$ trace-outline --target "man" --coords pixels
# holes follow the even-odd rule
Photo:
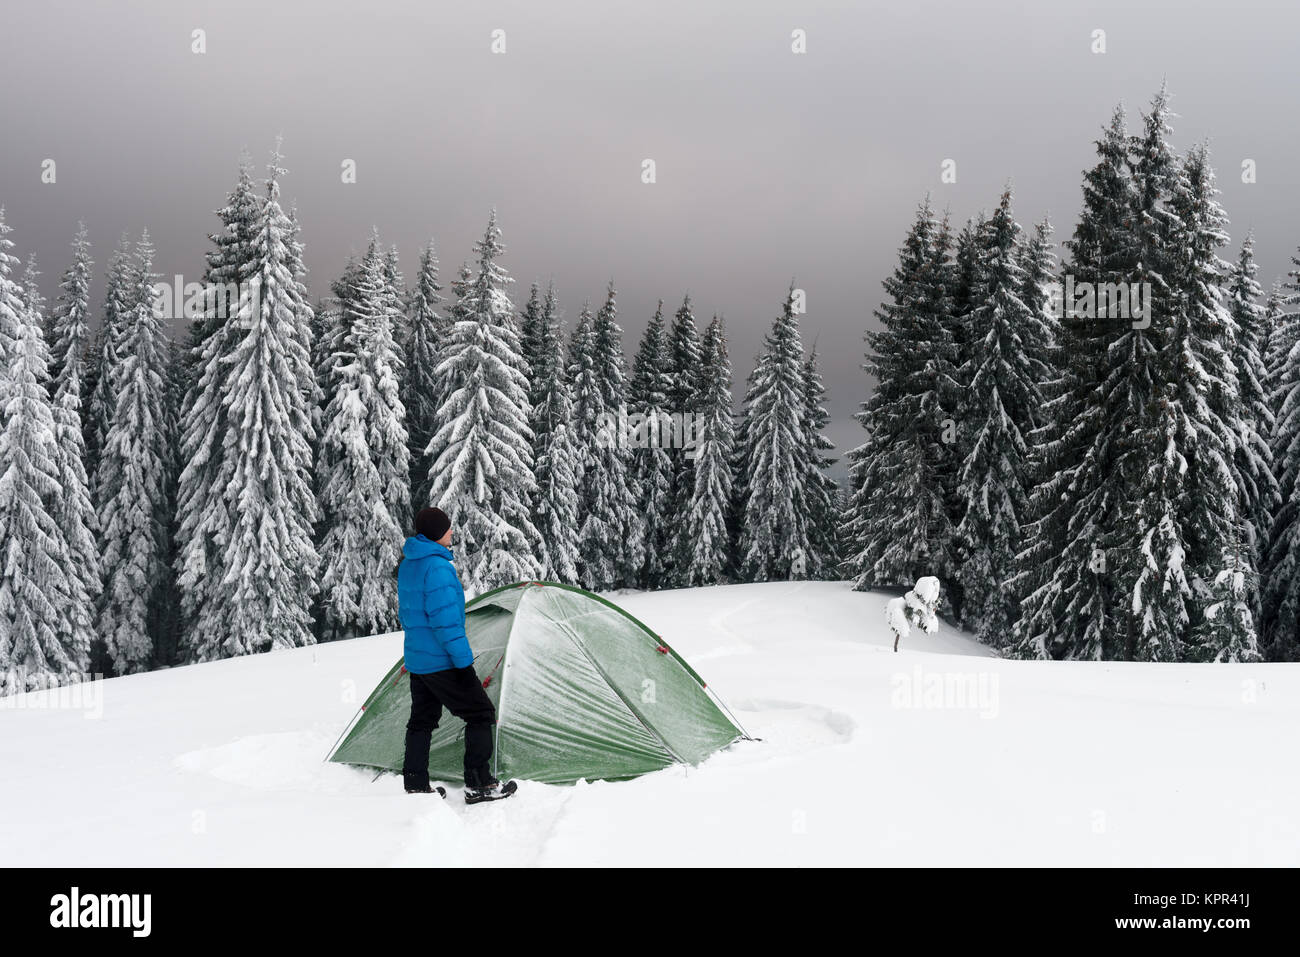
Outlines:
[[[399,616],[405,632],[404,665],[409,674],[412,704],[406,734],[403,773],[406,793],[433,793],[428,770],[431,737],[442,716],[443,708],[466,722],[464,772],[467,804],[508,798],[517,788],[513,780],[502,784],[489,773],[496,716],[494,708],[474,670],[474,658],[466,636],[464,592],[453,564],[451,523],[449,517],[439,508],[424,508],[416,516],[416,535],[405,540],[404,557],[398,569]]]

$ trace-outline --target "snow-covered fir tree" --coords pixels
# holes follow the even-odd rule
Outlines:
[[[404,531],[410,524],[410,480],[405,413],[399,394],[397,347],[393,337],[394,275],[392,257],[383,255],[376,233],[361,264],[361,270],[348,301],[344,335],[333,357],[332,387],[322,419],[321,457],[326,469],[318,473],[320,505],[325,533],[320,544],[320,580],[326,637],[333,639],[392,630],[397,624],[396,582],[392,572],[400,560]]]
[[[1257,572],[1263,568],[1271,524],[1278,504],[1278,488],[1273,472],[1272,452],[1269,442],[1273,429],[1274,416],[1267,394],[1267,371],[1265,361],[1269,339],[1269,319],[1257,279],[1253,235],[1247,235],[1227,282],[1227,304],[1233,324],[1232,362],[1235,368],[1240,408],[1240,429],[1233,463],[1238,494],[1237,503],[1238,522],[1243,546],[1249,549],[1249,567],[1257,573],[1247,586],[1247,600],[1256,624],[1261,622],[1262,606]]]
[[[631,479],[643,532],[642,562],[637,573],[627,583],[647,590],[667,585],[671,554],[676,545],[680,527],[675,522],[673,495],[674,466],[669,452],[673,445],[673,426],[669,404],[669,392],[673,384],[661,299],[641,340],[633,365],[627,409],[635,425],[629,428]]]
[[[1074,283],[1090,283],[1098,298],[1081,300],[1079,315],[1066,314],[1061,331],[1061,381],[1048,390],[1047,417],[1050,426],[1036,457],[1035,517],[1020,561],[1027,591],[1012,653],[1040,657],[1163,660],[1219,657],[1216,632],[1235,615],[1204,628],[1222,570],[1239,566],[1243,556],[1235,541],[1236,490],[1231,466],[1240,406],[1230,354],[1233,326],[1221,290],[1225,268],[1215,252],[1227,240],[1205,152],[1196,148],[1181,164],[1168,143],[1168,95],[1160,91],[1137,134],[1127,135],[1118,109],[1098,145],[1099,163],[1085,178],[1083,214],[1069,245]],[[1115,303],[1100,299],[1102,289],[1139,289],[1149,283],[1145,314],[1116,314]]]
[[[1264,646],[1269,661],[1300,661],[1300,312],[1294,308],[1300,303],[1300,253],[1290,259],[1297,268],[1289,270],[1284,297],[1276,289],[1267,308],[1272,322],[1268,359],[1268,392],[1274,423],[1270,443],[1274,474],[1279,488],[1279,504],[1273,521],[1264,566],[1263,604],[1265,629]]]
[[[318,555],[312,541],[318,506],[311,488],[312,414],[301,383],[311,376],[310,305],[304,300],[300,278],[292,273],[302,262],[292,247],[296,229],[279,202],[280,157],[277,150],[270,167],[246,273],[248,287],[237,312],[214,330],[203,347],[194,400],[186,409],[178,509],[178,575],[187,629],[186,650],[192,660],[206,660],[313,643],[310,608],[316,589]]]
[[[256,235],[260,204],[256,186],[252,178],[252,159],[245,154],[240,157],[237,184],[229,195],[226,204],[216,212],[222,225],[220,231],[209,236],[214,248],[207,253],[203,279],[204,293],[204,307],[202,313],[191,320],[184,353],[185,385],[187,396],[193,394],[193,386],[202,362],[203,348],[209,336],[220,327],[239,306],[240,285],[248,279],[253,261],[252,248]]]
[[[83,398],[83,430],[86,448],[86,468],[92,482],[92,497],[97,503],[103,499],[93,484],[98,473],[98,462],[116,406],[116,397],[111,393],[112,372],[118,361],[116,346],[124,319],[131,307],[131,300],[136,291],[137,281],[133,273],[133,261],[128,237],[124,233],[109,262],[103,317],[95,340]]]
[[[448,284],[452,294],[440,326],[445,332],[443,338],[437,345],[434,366],[428,377],[433,385],[434,391],[423,399],[430,404],[430,437],[418,455],[425,463],[418,496],[412,500],[417,509],[438,504],[431,499],[430,481],[433,463],[430,453],[433,437],[439,425],[438,417],[439,411],[450,395],[450,387],[442,363],[457,326],[461,321],[472,321],[472,315],[468,304],[470,299],[474,282],[474,271],[467,261],[463,261]]]
[[[48,346],[51,341],[49,319],[46,307],[46,301],[39,288],[40,273],[35,255],[31,254],[27,257],[19,284],[22,290],[22,299],[23,305],[28,314],[35,317],[40,324],[43,338]]]
[[[1008,188],[983,229],[983,257],[979,270],[983,285],[969,319],[970,357],[959,375],[967,385],[964,407],[970,438],[960,473],[958,491],[963,516],[957,532],[963,558],[961,576],[963,589],[962,620],[985,644],[1007,645],[1019,610],[1006,583],[1012,576],[1027,514],[1029,443],[1027,437],[1036,424],[1042,397],[1038,387],[1048,377],[1040,359],[1051,336],[1042,316],[1022,299],[1026,278],[1022,265],[1021,232],[1012,215],[1011,192]]]
[[[955,591],[958,567],[950,503],[955,491],[954,451],[958,427],[951,407],[956,390],[956,350],[950,320],[952,312],[949,255],[951,240],[947,224],[938,222],[927,199],[918,212],[900,251],[900,263],[883,283],[889,298],[875,313],[883,329],[867,332],[868,350],[864,367],[878,383],[856,417],[869,434],[865,442],[849,453],[852,499],[846,534],[854,549],[846,568],[859,590],[882,586],[908,586],[924,575],[939,576],[945,595]]]
[[[513,308],[505,288],[512,280],[498,261],[504,250],[494,210],[483,238],[475,244],[478,268],[455,311],[456,324],[436,373],[445,383],[447,397],[438,413],[439,426],[426,451],[431,460],[430,501],[451,516],[459,545],[458,572],[469,595],[514,581],[538,578],[541,570],[538,558],[539,535],[530,518],[535,493],[528,400],[529,385]]]
[[[1178,176],[1178,160],[1169,142],[1168,103],[1162,91],[1143,118],[1143,129],[1130,138],[1128,163],[1132,187],[1129,211],[1132,264],[1124,281],[1149,283],[1151,320],[1145,327],[1122,316],[1108,320],[1111,330],[1119,327],[1109,346],[1102,379],[1103,441],[1114,450],[1100,485],[1101,527],[1108,537],[1105,576],[1114,589],[1109,626],[1100,633],[1096,647],[1082,647],[1080,657],[1176,661],[1187,651],[1186,639],[1194,611],[1194,568],[1189,565],[1187,530],[1177,502],[1181,473],[1188,465],[1184,450],[1190,437],[1180,432],[1179,412],[1184,411],[1169,376],[1187,338],[1187,312],[1179,299],[1179,266],[1173,242],[1181,225],[1171,203]]]
[[[90,258],[90,245],[85,224],[78,222],[78,231],[71,245],[73,257],[61,280],[59,298],[51,314],[47,339],[50,355],[50,384],[53,396],[68,377],[75,378],[80,386],[88,359],[90,311],[90,290],[92,262]],[[76,366],[70,372],[65,369],[70,363]]]
[[[852,512],[852,487],[846,480],[837,483],[835,502],[838,521],[835,541],[836,545],[834,569],[837,575],[842,575],[854,553],[853,544],[849,536],[851,526],[843,519]]]
[[[1162,90],[1143,117],[1143,129],[1129,137],[1127,162],[1130,187],[1128,206],[1119,212],[1130,224],[1116,247],[1102,250],[1113,259],[1120,250],[1129,256],[1119,282],[1150,283],[1150,323],[1112,315],[1092,321],[1103,325],[1106,344],[1096,401],[1103,413],[1096,448],[1086,461],[1104,463],[1095,497],[1080,512],[1091,517],[1101,535],[1102,562],[1088,556],[1088,566],[1096,565],[1109,598],[1103,624],[1072,652],[1071,657],[1176,660],[1187,650],[1184,642],[1191,619],[1192,582],[1186,560],[1186,533],[1175,499],[1186,462],[1179,449],[1177,407],[1165,396],[1174,353],[1185,337],[1176,331],[1185,315],[1178,300],[1177,256],[1173,244],[1180,223],[1170,205],[1178,175],[1178,159],[1169,143],[1168,102]],[[1080,577],[1087,567],[1073,570]]]
[[[335,392],[335,354],[341,347],[348,330],[347,322],[354,313],[353,304],[357,296],[357,288],[362,280],[363,270],[360,262],[353,256],[348,259],[341,276],[330,284],[331,296],[326,302],[326,313],[316,324],[320,332],[320,340],[313,340],[313,367],[324,397]]]
[[[982,340],[976,328],[975,311],[985,304],[988,284],[985,272],[989,245],[989,217],[982,209],[978,215],[969,219],[957,235],[953,244],[952,259],[946,270],[950,288],[949,317],[946,323],[952,337],[954,383],[943,399],[956,426],[955,440],[946,442],[950,455],[945,470],[944,486],[949,489],[948,510],[954,529],[958,526],[965,512],[965,501],[959,490],[961,467],[970,453],[981,410],[969,408],[971,377],[978,362]],[[955,584],[964,591],[964,586],[960,581]],[[955,590],[947,595],[961,594]]]
[[[406,319],[406,304],[409,294],[400,268],[399,253],[396,245],[391,245],[383,259],[384,297],[385,309],[388,314],[393,339],[398,349],[396,356],[397,365],[400,375],[399,379],[404,389],[405,375],[405,343],[408,333]]]
[[[1265,300],[1263,320],[1266,346],[1264,352],[1266,376],[1265,390],[1276,425],[1278,407],[1275,401],[1278,397],[1273,389],[1285,365],[1290,348],[1300,336],[1300,327],[1295,322],[1296,313],[1288,314],[1286,308],[1290,297],[1286,294],[1286,284],[1280,281],[1274,281]]]
[[[612,281],[608,286],[606,300],[594,317],[585,305],[571,341],[569,361],[574,394],[575,445],[580,465],[580,490],[579,576],[583,586],[591,590],[609,590],[634,581],[644,559],[644,530],[636,510],[636,491],[630,480],[630,454],[619,434],[627,404],[627,387],[621,338],[623,332],[617,322],[616,293]]]
[[[540,537],[544,578],[568,584],[578,582],[579,489],[577,452],[573,422],[573,401],[565,363],[563,338],[553,285],[548,285],[546,296],[534,313],[529,308],[524,315],[534,317],[525,330],[525,342],[532,341],[529,350],[534,466],[537,490],[533,505],[533,521]]]
[[[1216,198],[1218,194],[1205,146],[1191,148],[1178,171],[1169,205],[1176,216],[1177,230],[1170,245],[1179,253],[1173,273],[1177,283],[1175,319],[1166,351],[1167,403],[1174,411],[1174,434],[1187,465],[1180,470],[1174,501],[1184,532],[1186,562],[1192,576],[1191,626],[1183,638],[1188,650],[1176,660],[1259,660],[1258,641],[1252,622],[1248,628],[1239,614],[1211,621],[1206,614],[1215,586],[1227,571],[1234,581],[1244,577],[1245,585],[1234,586],[1233,594],[1254,592],[1257,583],[1254,556],[1240,512],[1239,475],[1234,454],[1248,430],[1239,391],[1239,378],[1232,356],[1238,336],[1225,287],[1231,268],[1217,254],[1228,243],[1227,218]]]
[[[1244,550],[1230,549],[1223,554],[1222,567],[1207,589],[1208,599],[1198,637],[1200,646],[1208,652],[1213,652],[1213,662],[1260,661],[1260,653],[1256,629],[1257,616],[1252,608],[1252,580],[1255,576],[1254,568],[1248,561]]]
[[[11,278],[15,264],[8,226],[0,209],[0,696],[81,679],[89,666],[88,651],[80,642],[69,645],[68,612],[73,596],[66,574],[71,562],[64,533],[51,509],[60,496],[57,430],[47,385],[49,358],[38,315],[26,311],[24,289]]]
[[[154,309],[156,275],[152,271],[154,250],[146,232],[137,245],[133,274],[137,283],[127,311],[122,315],[115,350],[119,362],[110,370],[111,393],[118,400],[98,463],[96,486],[101,496],[98,506],[103,584],[97,626],[115,673],[120,675],[149,670],[155,663],[155,647],[162,634],[163,607],[172,597],[163,590],[168,583],[166,563],[171,502],[168,493],[171,453],[167,405],[169,349],[162,323]]]
[[[808,460],[809,439],[802,365],[803,355],[794,307],[795,293],[792,283],[781,312],[764,341],[764,348],[749,379],[743,407],[745,448],[741,451],[744,470],[737,478],[741,485],[739,563],[744,577],[755,582],[807,578],[812,547],[807,510]]]
[[[528,298],[519,316],[520,341],[521,353],[529,373],[529,398],[530,406],[538,406],[545,384],[540,381],[535,371],[544,364],[547,347],[544,338],[543,302],[539,284],[534,281],[530,287]]]
[[[1106,650],[1115,655],[1115,589],[1106,572],[1106,520],[1100,488],[1114,450],[1103,435],[1105,409],[1099,397],[1113,324],[1079,314],[1062,301],[1058,348],[1052,352],[1056,367],[1044,390],[1043,424],[1034,436],[1032,471],[1035,485],[1015,587],[1022,601],[1012,654],[1023,657],[1050,658],[1078,657],[1079,649]],[[1078,283],[1127,283],[1132,262],[1130,217],[1131,189],[1127,168],[1128,134],[1123,110],[1117,108],[1096,143],[1098,163],[1084,175],[1083,208],[1072,238],[1064,243],[1070,257],[1065,270]]]
[[[618,535],[617,529],[606,525],[609,511],[592,495],[603,487],[598,483],[601,466],[600,449],[602,417],[605,412],[596,363],[594,317],[588,302],[584,304],[570,339],[568,355],[568,371],[573,401],[572,424],[575,470],[579,483],[579,552],[577,565],[580,583],[589,589],[612,588],[617,573],[614,561],[615,551],[607,544]]]
[[[1018,561],[1017,593],[1023,596],[1012,654],[1024,657],[1121,657],[1122,597],[1109,570],[1108,549],[1114,545],[1107,493],[1103,489],[1116,454],[1115,437],[1108,419],[1123,402],[1123,359],[1109,375],[1110,344],[1125,323],[1111,318],[1101,319],[1062,301],[1054,374],[1044,388],[1043,425],[1034,436],[1032,517]],[[1133,190],[1128,170],[1129,137],[1123,111],[1117,108],[1096,143],[1098,163],[1084,175],[1083,209],[1071,239],[1065,243],[1069,256],[1065,271],[1079,285],[1129,283],[1135,258],[1132,218]]]
[[[1059,304],[1054,300],[1057,266],[1051,239],[1053,228],[1049,220],[1045,218],[1036,225],[1022,243],[1019,260],[1023,278],[1020,299],[1037,321],[1029,332],[1037,332],[1038,336],[1022,335],[1022,347],[1044,378],[1038,382],[1040,392],[1046,397],[1046,387],[1054,378],[1060,334],[1059,319],[1056,313]],[[1043,417],[1040,408],[1038,414],[1040,423]]]
[[[722,320],[716,316],[705,330],[698,363],[698,413],[703,419],[693,461],[694,488],[682,538],[690,544],[690,560],[683,583],[690,586],[718,584],[724,580],[731,560],[730,513],[733,493],[732,461],[734,449],[731,370]]]
[[[171,666],[182,662],[182,645],[184,628],[176,585],[176,569],[178,553],[176,503],[182,464],[180,456],[181,416],[190,370],[186,366],[187,346],[169,335],[167,342],[167,356],[165,372],[164,405],[166,448],[165,500],[168,504],[163,519],[165,530],[164,580],[160,613],[159,635],[155,648],[155,659],[160,665]]]
[[[210,337],[224,327],[240,309],[242,287],[251,274],[255,263],[254,248],[260,204],[252,177],[251,160],[246,156],[241,156],[237,184],[228,197],[226,204],[216,212],[222,228],[208,237],[214,247],[206,253],[206,264],[203,276],[204,299],[202,312],[191,320],[183,354],[185,392],[179,414],[182,423],[190,418],[192,404],[203,394],[198,382],[204,367],[204,350]],[[209,409],[207,420],[216,431],[225,423],[225,409]]]
[[[806,515],[809,541],[807,577],[821,579],[837,577],[840,560],[838,554],[838,529],[841,514],[837,504],[838,483],[827,473],[838,459],[828,454],[835,446],[823,433],[831,419],[825,407],[826,390],[818,368],[815,346],[804,362],[801,375],[804,404],[806,447],[803,454],[806,475],[802,508]]]
[[[1136,255],[1128,280],[1150,283],[1152,321],[1148,329],[1124,320],[1109,353],[1121,367],[1108,370],[1104,403],[1108,413],[1105,436],[1118,450],[1101,488],[1115,504],[1112,520],[1111,577],[1117,583],[1119,651],[1085,649],[1085,657],[1118,657],[1148,660],[1176,660],[1187,650],[1184,641],[1191,621],[1192,583],[1187,562],[1186,530],[1174,500],[1187,460],[1181,456],[1178,409],[1165,395],[1170,374],[1188,336],[1185,304],[1178,301],[1178,264],[1173,242],[1180,225],[1171,204],[1178,176],[1178,160],[1169,142],[1168,101],[1162,90],[1144,117],[1143,129],[1130,138],[1132,248]]]
[[[311,343],[317,324],[313,307],[310,303],[303,244],[301,238],[301,228],[295,208],[291,208],[287,217],[289,226],[285,238],[285,269],[292,278],[293,288],[295,339],[305,344],[307,362],[295,362],[294,367],[299,390],[309,410],[314,413],[323,406],[325,399],[324,393],[315,375]],[[391,310],[395,322],[400,323],[402,310],[399,295],[396,307]],[[311,419],[313,432],[318,436],[319,419],[314,414]]]
[[[700,408],[703,386],[701,382],[702,345],[688,293],[675,313],[669,334],[669,386],[666,397],[666,410],[685,419],[703,413]],[[696,483],[694,474],[696,458],[688,448],[671,448],[668,453],[673,469],[671,509],[675,528],[680,529],[690,514],[694,504]],[[670,538],[668,552],[665,557],[665,586],[680,587],[688,584],[689,570],[694,561],[694,543],[678,533]]]
[[[96,541],[98,522],[84,465],[84,442],[80,413],[83,374],[89,341],[89,291],[91,276],[90,246],[84,224],[80,224],[72,245],[73,260],[65,272],[51,323],[51,394],[58,469],[58,497],[51,514],[67,542],[69,599],[65,614],[65,636],[62,640],[76,660],[88,660],[96,638],[95,613],[101,589],[100,553]]]
[[[450,339],[451,321],[439,312],[442,286],[438,278],[439,263],[431,239],[421,253],[417,278],[411,292],[407,310],[407,330],[404,339],[405,369],[403,399],[407,420],[411,499],[413,509],[417,511],[428,503],[428,477],[430,465],[425,453],[435,430],[437,412],[444,400],[441,381],[436,373],[441,354]]]

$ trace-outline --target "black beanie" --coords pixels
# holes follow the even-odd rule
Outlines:
[[[435,542],[442,538],[451,526],[451,522],[448,516],[441,509],[434,507],[423,508],[417,515],[415,525],[417,533]]]

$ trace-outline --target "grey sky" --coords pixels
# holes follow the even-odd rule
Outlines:
[[[701,323],[720,311],[728,322],[738,390],[792,279],[809,294],[803,334],[818,343],[834,421],[829,435],[842,450],[861,441],[851,415],[867,392],[861,338],[915,206],[927,190],[959,220],[993,204],[1009,179],[1023,226],[1050,212],[1060,241],[1073,229],[1083,169],[1093,163],[1092,141],[1118,101],[1136,115],[1167,75],[1178,149],[1208,138],[1235,247],[1253,227],[1264,286],[1285,272],[1300,236],[1295,166],[1300,140],[1294,121],[1298,8],[1285,2],[914,2],[495,2],[69,2],[8,3],[0,18],[0,196],[19,256],[37,253],[45,296],[54,297],[78,218],[86,220],[95,249],[98,300],[107,256],[121,231],[151,230],[161,273],[195,280],[244,146],[262,169],[277,134],[284,136],[284,197],[299,208],[313,295],[319,296],[376,225],[385,243],[397,243],[409,279],[424,241],[435,238],[446,281],[482,233],[490,206],[496,205],[519,302],[531,281],[553,278],[568,319],[614,277],[630,356],[659,296],[674,310],[688,289]],[[1239,165],[1247,156],[1258,162],[1258,183],[1242,184]],[[938,181],[944,158],[957,160],[957,184]],[[794,28],[807,30],[807,55],[789,50]],[[489,52],[491,30],[506,31],[507,54]],[[357,161],[357,184],[339,182],[344,158]],[[207,30],[207,54],[190,52],[194,28]],[[657,184],[639,181],[644,158],[657,161]],[[1106,30],[1107,53],[1090,53],[1091,31]],[[44,158],[57,162],[57,184],[39,181]]]

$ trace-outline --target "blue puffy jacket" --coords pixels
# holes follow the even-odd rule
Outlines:
[[[466,635],[464,591],[452,562],[453,554],[449,549],[420,535],[406,539],[403,559],[398,568],[399,617],[405,631],[404,662],[408,673],[423,674],[470,666],[474,661]]]

